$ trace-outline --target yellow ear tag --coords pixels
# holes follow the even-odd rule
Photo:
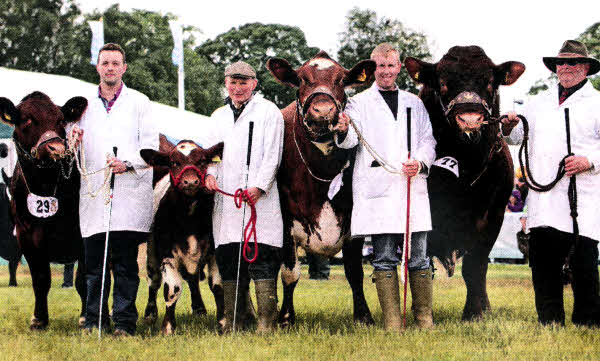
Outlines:
[[[5,113],[4,114],[4,118],[8,121],[12,120],[11,116],[9,114]]]
[[[363,82],[366,81],[366,77],[367,78],[365,69],[363,68],[362,72],[361,73],[357,78],[357,79],[359,82]]]
[[[215,156],[210,160],[214,163],[218,163],[221,162],[221,158],[219,156]]]
[[[418,72],[416,72],[414,76],[414,79],[417,80],[419,79],[420,73]]]
[[[507,71],[505,78],[505,83],[508,84],[509,82],[509,74]]]

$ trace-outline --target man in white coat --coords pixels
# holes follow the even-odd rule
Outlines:
[[[219,188],[226,192],[233,193],[238,189],[247,190],[250,199],[240,208],[236,207],[232,198],[216,193],[213,224],[217,264],[224,283],[224,304],[225,322],[221,330],[225,332],[232,330],[236,289],[238,295],[246,295],[250,279],[254,280],[256,292],[258,320],[257,332],[267,332],[273,330],[277,313],[276,279],[281,262],[280,253],[283,241],[283,226],[276,175],[282,157],[284,124],[282,114],[275,104],[254,93],[257,83],[255,71],[246,62],[237,62],[225,68],[225,86],[229,95],[224,106],[216,110],[211,117],[216,133],[214,143],[224,141],[222,162],[218,166],[209,168],[206,183],[207,188],[214,191]],[[250,217],[249,201],[255,204],[257,216],[256,233],[258,244],[258,257],[251,263],[242,258],[239,267],[239,284],[237,284],[240,247],[244,231]],[[241,317],[237,312],[235,327],[239,325]],[[246,256],[250,259],[255,255],[251,253]]]
[[[572,322],[578,325],[600,326],[600,291],[598,267],[598,252],[600,207],[600,94],[586,78],[600,71],[600,61],[588,56],[587,49],[583,43],[568,39],[561,48],[557,57],[544,57],[543,61],[547,68],[558,76],[559,84],[536,96],[530,100],[524,112],[529,124],[529,155],[530,169],[526,172],[529,178],[533,177],[539,184],[549,184],[556,176],[559,163],[564,158],[566,175],[548,192],[539,192],[531,188],[527,197],[528,210],[527,226],[530,231],[529,257],[539,322],[543,324],[565,324],[563,296],[562,270],[567,257],[571,253],[569,264],[572,274],[572,284],[574,299]],[[503,134],[510,135],[511,142],[518,142],[523,139],[524,129],[515,113],[511,112],[503,122]],[[579,237],[574,236],[574,227],[568,195],[570,178],[576,176],[576,206]],[[567,154],[567,133],[565,112],[568,108],[572,155]]]
[[[84,243],[86,267],[87,297],[84,327],[89,331],[98,326],[105,239],[108,224],[107,197],[109,182],[103,170],[108,167],[115,175],[114,192],[109,237],[109,259],[114,279],[112,320],[115,326],[115,335],[131,335],[135,333],[138,314],[135,304],[139,282],[137,258],[139,244],[147,240],[152,218],[152,204],[153,200],[152,181],[153,171],[138,154],[141,149],[158,149],[158,132],[151,118],[150,103],[148,97],[124,85],[122,77],[127,68],[125,53],[118,44],[108,43],[101,48],[98,58],[97,69],[100,79],[98,91],[88,98],[88,108],[73,133],[81,133],[83,169],[90,175],[82,175],[80,193],[80,224]],[[102,315],[103,327],[109,328],[108,301],[111,282],[110,272],[106,276]],[[117,157],[113,153],[113,147],[117,147]]]
[[[352,237],[371,236],[373,244],[373,255],[374,279],[387,330],[402,331],[397,266],[399,262],[398,247],[402,248],[406,225],[407,203],[407,177],[411,177],[411,198],[410,229],[412,236],[410,259],[408,263],[411,291],[416,322],[419,327],[432,327],[432,278],[429,258],[426,253],[427,231],[432,229],[426,178],[430,167],[435,158],[435,142],[428,114],[422,102],[417,96],[398,89],[395,82],[401,67],[398,51],[388,43],[377,45],[370,57],[376,62],[375,81],[371,88],[351,98],[344,113],[353,121],[364,138],[389,165],[402,170],[401,174],[388,173],[359,141],[354,128],[348,126],[348,117],[341,117],[336,129],[338,133],[337,141],[339,146],[346,148],[358,147],[353,176],[353,207],[351,223]],[[411,153],[408,159],[407,108],[411,108]]]

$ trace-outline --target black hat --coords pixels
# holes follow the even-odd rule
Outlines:
[[[560,60],[561,61],[565,59],[575,59],[581,63],[587,63],[591,65],[587,75],[592,75],[600,71],[600,61],[588,56],[588,52],[585,44],[574,40],[566,40],[563,44],[557,57],[544,57],[543,61],[546,67],[551,71],[555,73],[556,71],[556,62]]]

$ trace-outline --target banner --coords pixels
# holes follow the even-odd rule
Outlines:
[[[182,26],[178,21],[174,20],[170,20],[169,24],[172,34],[174,42],[174,47],[172,53],[172,61],[174,65],[178,66],[180,71],[183,71],[184,62],[183,41]]]
[[[104,37],[103,22],[101,18],[99,21],[88,21],[92,32],[91,51],[91,65],[97,65],[97,61],[100,50],[104,44]]]

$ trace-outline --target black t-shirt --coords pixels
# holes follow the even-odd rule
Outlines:
[[[379,90],[380,93],[389,107],[395,119],[397,119],[398,107],[398,89],[390,91]]]

